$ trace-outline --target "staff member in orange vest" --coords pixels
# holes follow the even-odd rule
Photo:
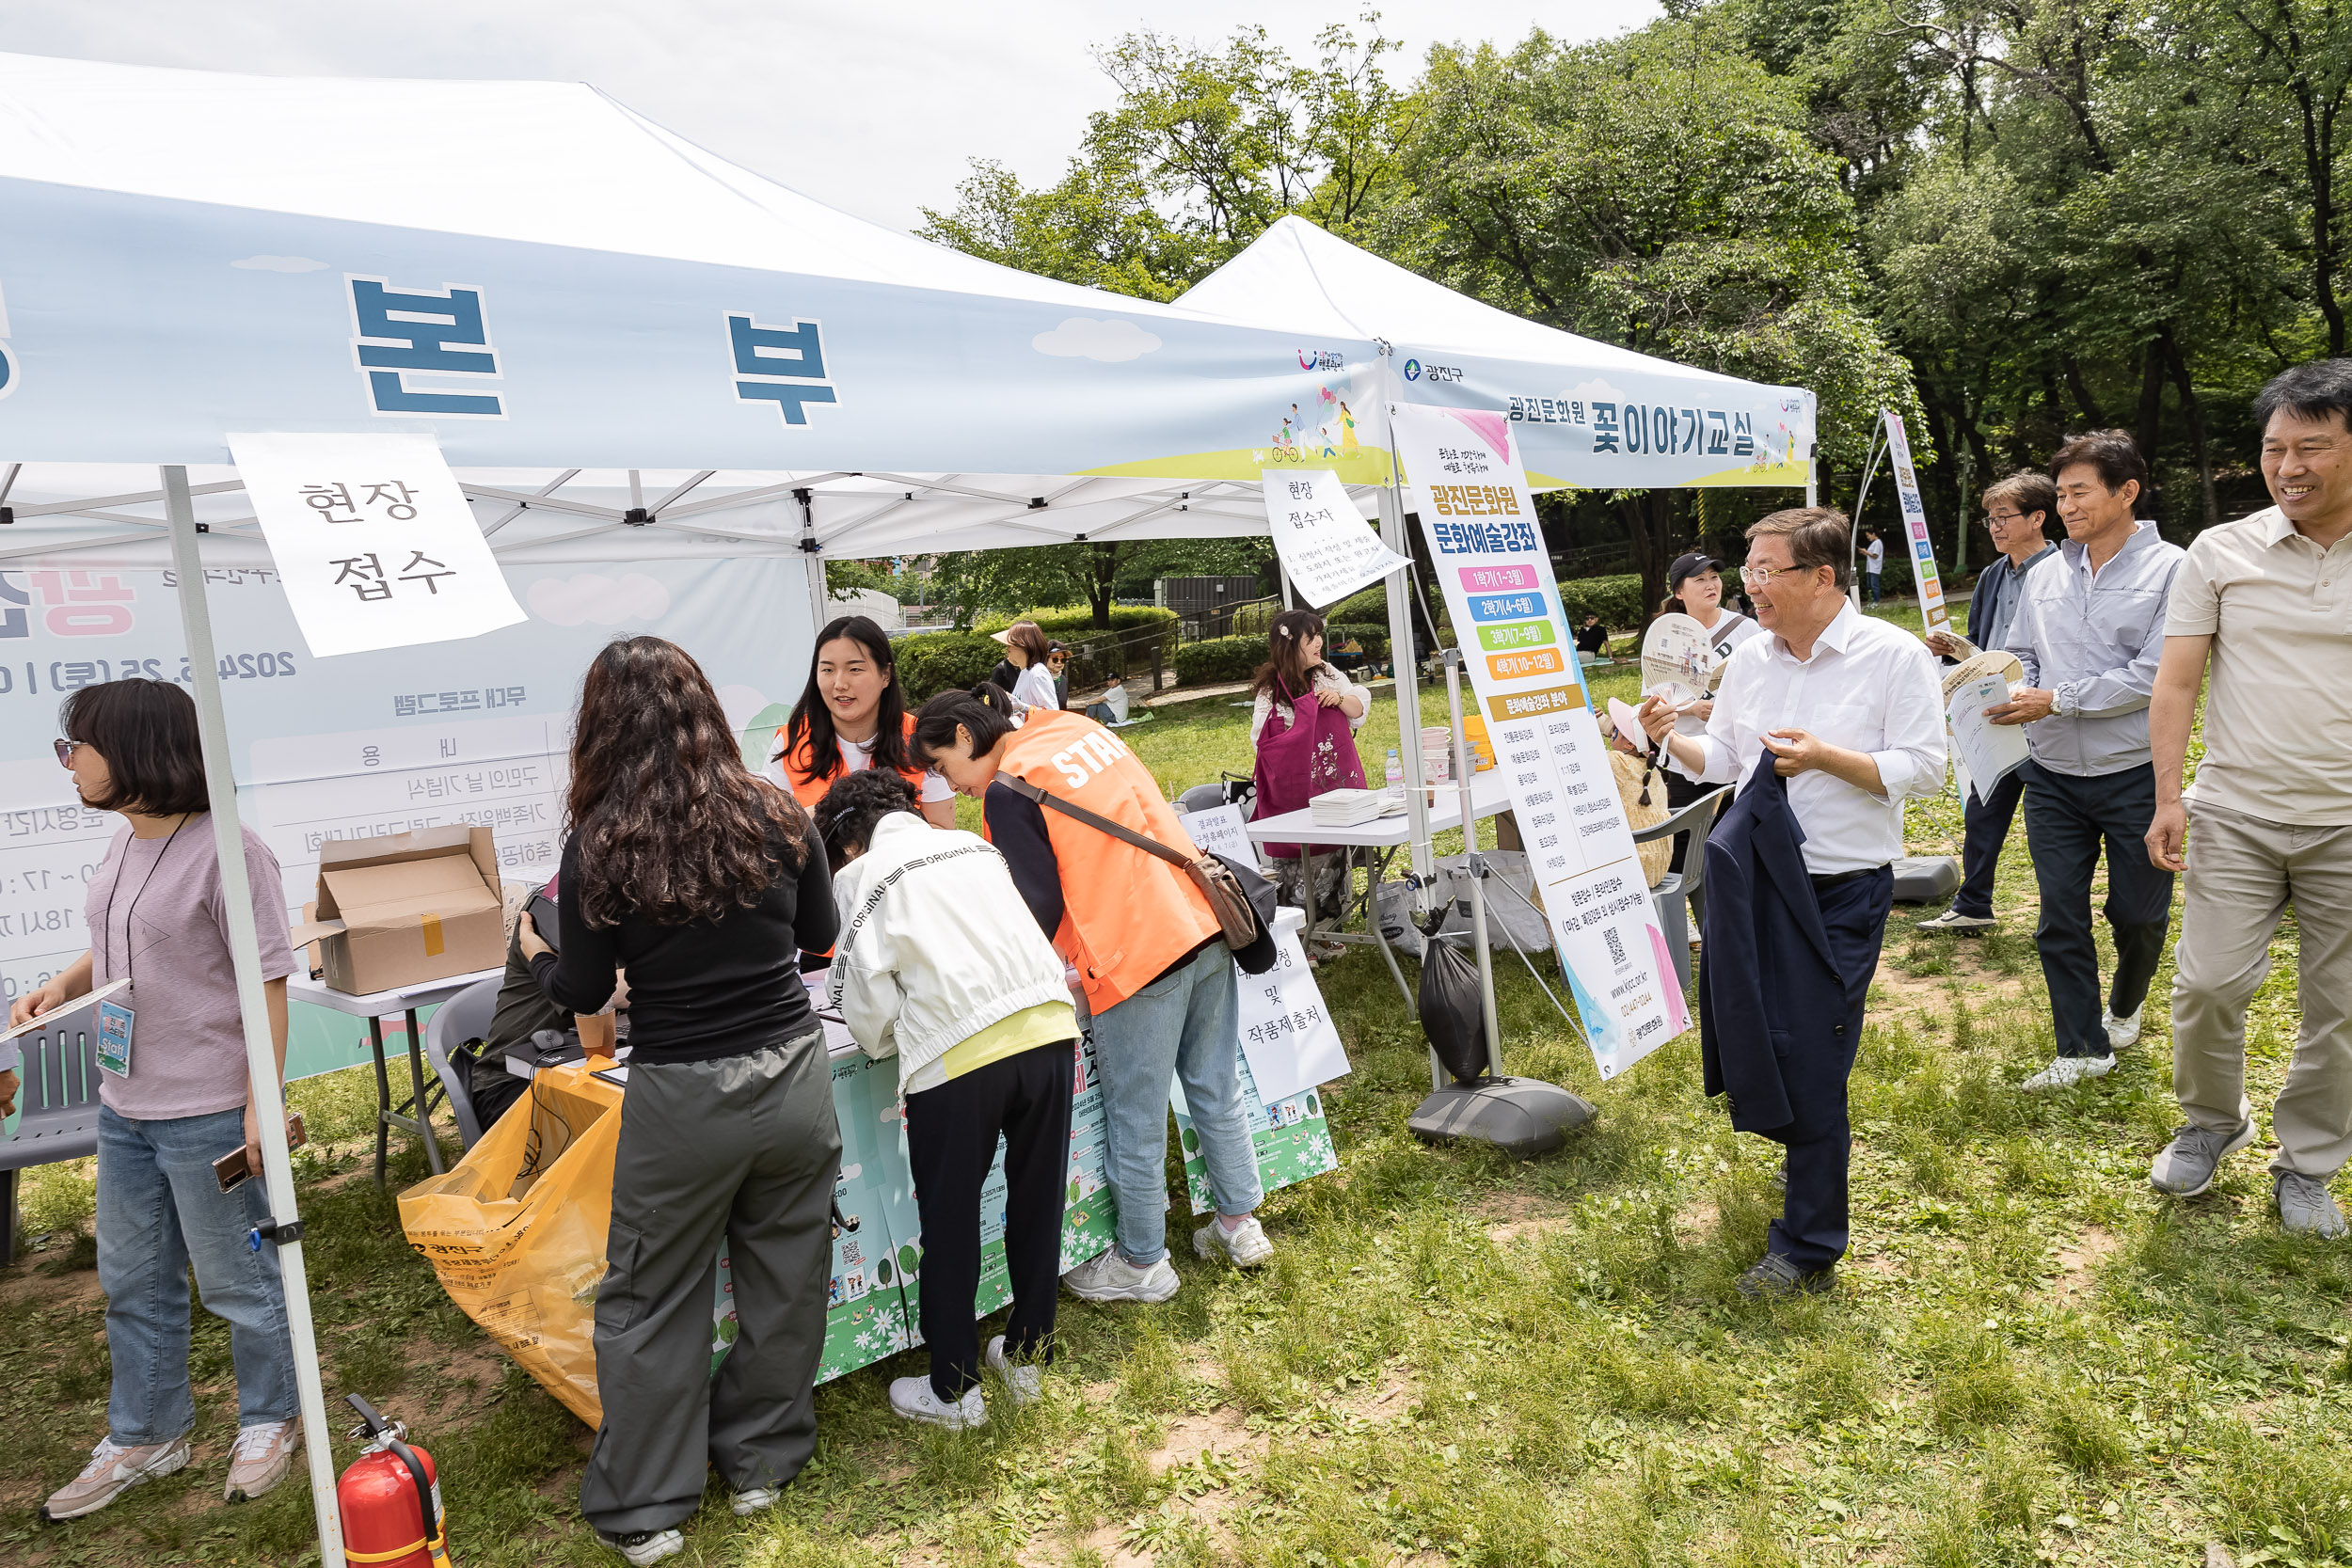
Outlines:
[[[961,794],[982,800],[984,832],[1004,856],[1016,886],[1056,947],[1079,972],[1090,1008],[1105,1106],[1109,1175],[1118,1205],[1117,1244],[1062,1277],[1076,1295],[1095,1301],[1164,1301],[1180,1288],[1166,1250],[1166,1139],[1171,1075],[1182,1083],[1219,1211],[1194,1237],[1195,1252],[1253,1268],[1271,1259],[1273,1248],[1253,1212],[1263,1196],[1239,1084],[1234,965],[1206,898],[1180,868],[1016,791],[1004,781],[1014,779],[1188,854],[1198,853],[1151,773],[1114,733],[1077,713],[1020,707],[1001,688],[986,684],[931,698],[915,721],[914,750]]]
[[[956,827],[952,792],[946,781],[913,758],[910,747],[914,728],[887,635],[869,617],[850,614],[827,624],[819,633],[807,684],[782,731],[762,776],[788,790],[804,809],[812,812],[834,780],[878,764],[892,768],[916,787],[922,816],[935,827]]]

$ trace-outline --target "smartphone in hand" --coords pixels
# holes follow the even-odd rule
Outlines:
[[[246,1148],[241,1145],[214,1163],[213,1166],[221,1191],[225,1193],[231,1191],[253,1174],[248,1165]],[[300,1112],[289,1112],[287,1117],[287,1142],[290,1150],[307,1144],[307,1132]]]

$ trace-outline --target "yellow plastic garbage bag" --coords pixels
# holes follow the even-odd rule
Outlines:
[[[450,1297],[520,1365],[591,1428],[601,1424],[594,1346],[594,1302],[604,1273],[622,1090],[578,1066],[542,1069],[527,1096],[516,1101],[452,1170],[405,1190],[397,1201],[406,1240],[430,1262]]]

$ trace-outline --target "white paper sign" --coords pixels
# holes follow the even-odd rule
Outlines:
[[[1269,1105],[1349,1073],[1352,1069],[1342,1042],[1325,1006],[1300,942],[1303,912],[1287,907],[1278,912],[1275,930],[1277,964],[1258,976],[1237,973],[1238,1031],[1261,1099]]]
[[[1284,470],[1263,469],[1262,491],[1271,532],[1282,565],[1301,601],[1320,610],[1407,564],[1406,559],[1388,549],[1359,513],[1334,470]]]
[[[1958,684],[1947,698],[1947,719],[1963,773],[1980,800],[1988,789],[2028,758],[2029,746],[2022,725],[1994,725],[1985,715],[1985,709],[2007,703],[2011,695],[2008,680],[1999,673],[1990,673]]]
[[[1397,449],[1413,484],[1437,578],[1446,599],[1570,986],[1600,1072],[1613,1077],[1689,1027],[1688,1013],[1615,789],[1613,775],[1571,647],[1558,590],[1509,421],[1502,412],[1406,404],[1393,410]]]
[[[423,434],[232,434],[228,441],[303,636],[314,656],[325,657],[469,638],[526,620],[434,438]]]
[[[1255,845],[1248,839],[1239,804],[1225,805],[1182,815],[1180,820],[1198,849],[1203,853],[1222,855],[1248,865],[1261,864]]]

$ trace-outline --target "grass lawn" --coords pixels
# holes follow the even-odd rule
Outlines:
[[[1185,1290],[1161,1307],[1105,1309],[1064,1299],[1062,1355],[1041,1404],[1017,1413],[991,1387],[992,1425],[965,1436],[907,1428],[887,1412],[885,1382],[923,1367],[917,1351],[821,1388],[819,1455],[771,1517],[735,1521],[719,1488],[688,1529],[688,1563],[1342,1565],[2194,1563],[2218,1540],[2244,1564],[2352,1562],[2352,1244],[2288,1242],[2270,1216],[2264,1144],[2230,1161],[2211,1195],[2188,1204],[2158,1200],[2144,1171],[2174,1124],[2161,972],[2146,1036],[2110,1076],[2044,1099],[2013,1091],[2051,1053],[2022,821],[2002,870],[1999,932],[1974,942],[1917,937],[1897,911],[1855,1074],[1854,1249],[1831,1297],[1748,1307],[1728,1284],[1759,1253],[1777,1155],[1701,1098],[1695,1033],[1602,1088],[1589,1058],[1507,951],[1496,966],[1509,1069],[1569,1085],[1600,1105],[1600,1119],[1559,1154],[1527,1164],[1416,1144],[1404,1120],[1427,1086],[1426,1053],[1375,952],[1358,947],[1321,974],[1356,1069],[1326,1095],[1343,1167],[1269,1200],[1276,1263],[1248,1277],[1176,1251]],[[298,1156],[330,1397],[356,1388],[407,1419],[442,1463],[456,1560],[477,1565],[613,1562],[577,1518],[575,1490],[589,1435],[449,1306],[366,1177],[364,1075],[345,1072],[295,1089],[324,1152]],[[0,1281],[0,1560],[22,1564],[297,1563],[310,1523],[300,1485],[234,1510],[217,1502],[234,1409],[225,1333],[198,1314],[199,1462],[80,1525],[43,1529],[33,1512],[103,1431],[108,1370],[93,1267],[88,1170],[58,1166],[29,1183],[29,1228],[51,1239]],[[1221,697],[1172,707],[1125,736],[1171,788],[1248,768],[1247,713]],[[2290,926],[2249,1023],[2253,1095],[2266,1116],[2297,1026]],[[1960,811],[1949,794],[1910,813],[1915,851],[1956,851]],[[1391,705],[1359,738],[1375,775],[1396,730]],[[1598,673],[1597,690],[1632,695],[1628,669]]]

